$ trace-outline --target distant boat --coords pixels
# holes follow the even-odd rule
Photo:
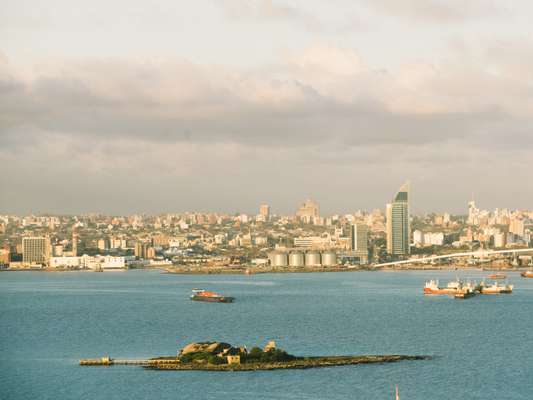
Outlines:
[[[533,278],[533,271],[529,271],[531,270],[523,272],[521,274],[522,277],[527,278]]]
[[[190,297],[191,301],[215,302],[224,303],[232,303],[234,299],[233,297],[223,296],[217,293],[213,292],[207,291],[203,289],[194,288]]]
[[[453,294],[456,299],[466,299],[472,297],[473,297],[477,294],[476,289],[472,284],[468,283],[467,283],[460,288],[457,293]]]
[[[480,285],[480,293],[483,294],[508,294],[512,293],[513,288],[513,284],[499,284],[495,282],[493,284],[489,285],[488,285],[483,282]]]
[[[488,275],[488,278],[491,279],[505,279],[508,277],[504,274],[500,273],[494,273],[496,274],[492,274]]]
[[[458,292],[461,286],[461,282],[457,280],[449,282],[445,287],[439,287],[439,280],[431,280],[426,282],[424,288],[424,294],[429,295],[453,295]]]

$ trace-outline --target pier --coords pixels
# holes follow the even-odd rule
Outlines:
[[[101,366],[124,365],[149,366],[155,367],[160,365],[169,364],[175,364],[179,362],[176,357],[169,357],[149,359],[113,359],[108,356],[95,359],[82,359],[79,361],[79,365],[84,366]]]

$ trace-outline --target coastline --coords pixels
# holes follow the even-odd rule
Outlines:
[[[193,362],[183,363],[176,357],[158,357],[145,360],[115,360],[108,357],[104,357],[100,359],[82,359],[79,363],[80,366],[110,366],[119,365],[140,366],[146,369],[157,370],[174,371],[178,370],[185,371],[203,371],[226,372],[249,371],[291,369],[306,369],[353,365],[366,364],[376,364],[392,363],[402,361],[430,360],[434,357],[425,355],[421,356],[405,355],[360,355],[356,356],[332,356],[300,357],[291,361],[269,362],[257,362],[230,364],[214,364],[199,362]]]
[[[304,273],[339,273],[362,272],[386,272],[409,271],[460,271],[513,272],[521,272],[529,270],[532,267],[500,267],[494,266],[483,268],[484,267],[446,266],[427,266],[415,267],[411,266],[374,268],[370,267],[356,267],[352,268],[348,267],[310,268],[306,267],[298,268],[291,267],[283,268],[270,267],[266,268],[262,267],[245,267],[241,268],[229,267],[217,267],[213,268],[199,267],[173,267],[153,266],[155,267],[124,269],[114,269],[99,271],[84,269],[58,268],[10,268],[0,269],[0,272],[41,272],[45,273],[64,272],[124,272],[138,270],[159,270],[163,274],[192,275],[250,275],[263,274]]]

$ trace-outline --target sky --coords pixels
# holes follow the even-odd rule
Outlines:
[[[256,213],[261,202],[270,204],[274,213],[291,214],[306,197],[318,201],[323,214],[343,213],[363,209],[384,208],[404,181],[411,181],[411,209],[415,212],[466,212],[467,202],[473,197],[481,208],[533,208],[533,11],[531,1],[445,0],[286,0],[159,0],[153,1],[3,0],[0,9],[0,213],[72,213],[95,212],[118,214],[199,211]]]

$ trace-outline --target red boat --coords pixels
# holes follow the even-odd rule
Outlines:
[[[488,275],[488,278],[491,279],[505,279],[508,277],[504,274],[500,273],[494,273],[496,274],[492,274]]]
[[[210,292],[203,289],[193,289],[190,298],[192,301],[215,302],[225,303],[229,303],[233,302],[234,298],[227,296],[223,296],[219,294],[214,292]]]

